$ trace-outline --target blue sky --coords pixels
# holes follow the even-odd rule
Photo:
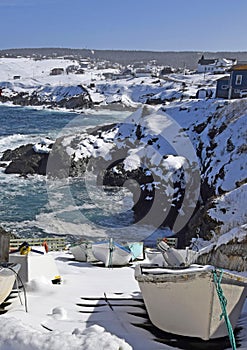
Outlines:
[[[149,50],[156,51],[184,51],[189,50],[200,51],[247,51],[246,30],[247,0],[208,0],[204,1],[196,0],[0,0],[0,24],[2,31],[0,41],[0,49],[27,47],[61,47],[99,49]]]

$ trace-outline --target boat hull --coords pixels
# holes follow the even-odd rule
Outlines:
[[[78,245],[70,247],[70,251],[74,257],[76,261],[85,262],[87,261],[87,248],[82,245]]]
[[[0,267],[0,304],[2,304],[12,291],[16,278],[15,271],[17,274],[20,268],[20,265],[13,265],[15,266],[11,266],[10,265],[11,269],[6,267]],[[15,272],[12,271],[14,270]]]
[[[109,242],[105,242],[107,243],[101,243],[93,244],[92,246],[92,250],[93,254],[97,260],[103,262],[106,267],[113,266],[123,266],[127,265],[130,261],[132,257],[132,253],[123,247],[120,247],[120,246],[113,243],[111,246]]]
[[[206,340],[223,337],[228,335],[227,328],[223,317],[220,317],[222,313],[221,307],[213,280],[213,276],[212,269],[204,267],[191,269],[190,268],[177,271],[167,269],[167,273],[154,274],[150,273],[144,274],[141,270],[140,266],[137,266],[135,276],[139,284],[150,319],[153,324],[160,329],[167,332],[184,336],[197,337]],[[224,295],[227,300],[227,311],[231,324],[234,330],[247,294],[247,279],[227,273],[223,273],[223,277],[221,283]]]
[[[73,246],[72,245],[69,249],[75,260],[81,262],[95,262],[96,260],[92,252],[92,244],[90,243],[83,243]]]

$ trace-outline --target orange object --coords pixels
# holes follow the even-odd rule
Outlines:
[[[43,245],[45,249],[46,253],[48,253],[49,249],[48,245],[46,241],[45,242],[44,240]]]

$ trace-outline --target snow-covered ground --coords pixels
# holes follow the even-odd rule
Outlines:
[[[172,120],[172,124],[177,126],[177,130],[185,130],[198,157],[202,180],[215,189],[215,194],[223,196],[214,202],[215,206],[209,211],[209,215],[215,220],[224,221],[224,229],[220,232],[225,233],[237,225],[242,225],[246,223],[246,215],[245,206],[240,205],[240,211],[232,207],[228,203],[236,202],[235,207],[246,200],[246,186],[242,186],[246,177],[246,130],[247,106],[246,99],[229,101],[216,99],[195,99],[196,93],[200,90],[210,89],[214,95],[217,79],[223,75],[189,73],[185,74],[170,74],[162,78],[148,77],[123,78],[117,80],[106,78],[106,74],[120,73],[121,68],[112,68],[102,69],[99,65],[83,68],[82,74],[76,74],[76,69],[81,65],[78,60],[60,58],[38,60],[21,58],[0,58],[0,85],[3,89],[2,95],[12,95],[21,92],[31,94],[35,91],[43,100],[47,98],[51,101],[57,101],[80,94],[81,90],[78,85],[85,87],[88,91],[92,100],[101,106],[111,107],[120,102],[124,106],[139,108],[147,101],[164,101],[163,105],[158,104],[147,116],[142,117],[141,109],[129,117],[125,124],[119,130],[122,134],[121,140],[115,132],[103,133],[103,137],[98,138],[91,136],[81,142],[76,149],[72,149],[70,145],[72,139],[67,141],[67,151],[75,160],[91,156],[96,157],[101,156],[106,159],[111,157],[110,153],[114,143],[119,148],[125,145],[124,136],[128,137],[128,141],[132,141],[132,146],[124,163],[125,169],[129,170],[140,165],[140,154],[145,149],[146,159],[150,159],[150,165],[156,175],[160,172],[161,162],[161,152],[154,149],[161,146],[160,137],[174,146],[180,145],[179,155],[183,154],[182,143],[175,140],[169,140],[169,131],[163,135],[163,130],[167,128],[167,120]],[[141,127],[149,137],[158,135],[159,141],[150,146],[146,145],[140,149],[134,145],[139,141],[133,131],[135,124]],[[173,169],[178,163],[178,158],[171,157],[164,162]],[[64,69],[63,74],[55,75],[49,74],[56,68]],[[143,145],[149,141],[147,137],[142,139]],[[173,154],[171,148],[165,154]],[[178,136],[183,138],[182,131]],[[40,149],[38,144],[35,149]]]
[[[171,74],[164,79],[145,77],[111,80],[104,78],[104,73],[118,73],[118,69],[107,69],[86,68],[83,74],[67,73],[59,75],[49,75],[53,68],[65,68],[79,63],[72,60],[58,59],[36,60],[25,58],[0,58],[0,85],[3,89],[3,94],[7,96],[22,92],[30,94],[36,92],[52,100],[78,94],[78,84],[87,88],[92,100],[103,106],[110,106],[117,102],[127,107],[139,107],[149,100],[165,101],[162,107],[159,103],[148,116],[140,107],[128,120],[128,124],[120,126],[122,137],[117,137],[116,131],[103,132],[100,138],[83,134],[77,147],[72,147],[73,136],[64,140],[68,152],[76,160],[89,156],[109,159],[113,145],[120,148],[125,145],[125,136],[132,144],[124,164],[127,171],[139,167],[141,151],[145,148],[147,159],[156,175],[162,177],[161,164],[165,163],[167,170],[185,166],[182,157],[176,157],[169,148],[169,155],[164,161],[156,150],[168,144],[162,144],[162,127],[172,119],[177,126],[181,127],[180,138],[185,130],[190,140],[190,144],[197,150],[201,178],[214,188],[216,196],[208,212],[208,216],[220,224],[220,230],[206,249],[226,244],[234,238],[239,242],[245,241],[247,236],[246,223],[246,150],[247,104],[246,100],[226,101],[214,99],[195,99],[196,94],[200,88],[210,89],[214,93],[217,79],[222,76],[197,74]],[[107,269],[73,261],[68,253],[54,253],[62,280],[62,285],[53,285],[42,277],[32,281],[27,285],[28,307],[28,314],[16,297],[8,307],[8,312],[0,317],[0,350],[79,349],[114,349],[155,350],[180,348],[175,339],[168,344],[162,344],[153,340],[154,336],[146,330],[131,324],[143,322],[139,317],[128,313],[133,311],[129,305],[127,313],[119,307],[112,308],[106,303],[101,307],[89,307],[84,305],[93,302],[85,298],[104,298],[104,292],[108,299],[117,297],[132,298],[140,296],[139,288],[134,278],[134,271],[132,267],[124,267],[120,269]],[[246,302],[238,326],[242,328],[238,334],[239,349],[247,349],[247,305]],[[136,147],[137,141],[136,129],[138,124],[146,139]],[[151,141],[158,135],[158,139],[148,146],[146,141]],[[38,143],[35,148],[39,152],[42,148]],[[177,140],[171,137],[170,141],[175,145]],[[170,140],[167,133],[165,141]]]
[[[134,266],[115,268],[106,268],[102,266],[76,262],[70,252],[48,252],[54,258],[62,281],[61,284],[53,284],[44,276],[38,276],[25,284],[27,297],[27,313],[25,309],[24,296],[21,291],[22,306],[16,293],[15,298],[9,299],[10,304],[6,306],[7,313],[0,316],[0,350],[57,350],[61,349],[106,350],[154,350],[187,348],[196,349],[205,348],[205,343],[210,347],[221,343],[208,343],[198,340],[194,343],[190,339],[186,340],[172,335],[165,335],[163,344],[157,340],[161,334],[152,334],[153,329],[144,327],[147,317],[141,298],[139,287],[134,277]],[[247,304],[246,302],[237,326],[242,329],[237,332],[238,348],[247,349]],[[39,272],[42,274],[42,265]]]
[[[76,160],[90,156],[111,159],[111,152],[114,148],[113,144],[120,148],[126,146],[125,136],[132,145],[128,152],[128,156],[124,162],[125,170],[137,168],[140,163],[141,154],[145,150],[148,164],[156,175],[162,177],[161,165],[165,163],[164,169],[185,166],[181,159],[172,157],[172,149],[167,147],[167,140],[179,155],[184,154],[183,146],[184,142],[178,142],[179,138],[186,140],[182,131],[185,131],[196,154],[198,158],[201,175],[201,179],[214,189],[216,196],[213,207],[209,210],[208,215],[214,220],[224,223],[219,233],[226,233],[235,227],[246,224],[246,212],[245,208],[246,196],[246,134],[247,104],[246,99],[229,101],[217,99],[194,98],[199,89],[210,89],[214,95],[217,79],[223,75],[189,73],[185,74],[170,74],[162,78],[148,77],[124,78],[116,80],[104,77],[106,73],[120,73],[121,68],[111,68],[103,69],[96,65],[84,68],[81,75],[72,70],[78,68],[80,64],[77,60],[60,58],[36,60],[29,58],[0,58],[0,85],[3,89],[3,95],[13,94],[21,92],[36,93],[43,98],[48,98],[54,101],[60,100],[66,96],[74,96],[81,92],[77,85],[87,88],[92,100],[102,106],[113,106],[117,102],[125,106],[138,108],[148,101],[164,101],[163,105],[158,104],[149,112],[142,112],[142,107],[128,118],[125,124],[118,129],[123,137],[119,137],[116,130],[103,133],[100,138],[90,135],[86,138],[85,134],[76,148],[71,147],[73,137],[64,141],[68,153]],[[176,124],[177,139],[170,137],[169,125],[172,120],[173,128]],[[137,147],[138,138],[136,133],[137,125],[145,136],[140,143],[141,147]],[[57,75],[49,75],[54,68],[62,68],[65,73]],[[162,154],[170,154],[166,161],[162,160]],[[160,149],[162,138],[166,142],[158,152],[156,146]],[[152,136],[160,138],[155,142],[151,140]],[[41,150],[40,145],[36,145],[36,150]],[[69,68],[74,67],[68,74],[66,72]],[[169,130],[164,135],[164,129]],[[148,146],[148,141],[153,143]]]
[[[108,73],[117,74],[122,69],[112,68],[103,69],[96,66],[89,68],[84,68],[82,74],[77,74],[74,72],[65,73],[67,68],[73,66],[79,66],[78,61],[60,58],[54,59],[49,59],[35,60],[31,58],[0,58],[0,87],[4,88],[3,94],[9,96],[19,93],[27,93],[30,95],[35,92],[40,96],[54,100],[54,95],[59,100],[58,92],[61,99],[69,94],[72,96],[77,94],[77,86],[80,85],[88,89],[93,102],[102,105],[110,105],[117,102],[122,104],[127,107],[135,107],[151,98],[154,100],[165,99],[170,100],[184,98],[196,95],[197,91],[202,87],[209,89],[214,93],[215,87],[215,82],[219,75],[211,75],[193,74],[185,76],[181,74],[171,74],[160,79],[156,77],[130,77],[114,80],[105,77]],[[50,75],[51,71],[56,68],[60,68],[64,70],[63,74],[55,75]]]

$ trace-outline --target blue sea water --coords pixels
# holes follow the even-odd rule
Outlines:
[[[121,241],[144,238],[151,233],[149,228],[141,228],[133,225],[132,200],[131,194],[125,189],[104,189],[94,186],[95,181],[93,177],[86,180],[82,178],[62,180],[47,180],[46,177],[37,175],[24,178],[14,174],[8,175],[4,173],[4,168],[0,168],[0,224],[6,229],[22,237],[28,237],[54,235],[65,235],[73,237],[83,236],[94,239],[104,238],[110,236]],[[85,132],[87,128],[124,120],[131,112],[110,112],[74,113],[40,109],[6,106],[0,104],[0,155],[7,149],[13,149],[23,144],[39,142],[45,137],[53,139],[61,135]]]

